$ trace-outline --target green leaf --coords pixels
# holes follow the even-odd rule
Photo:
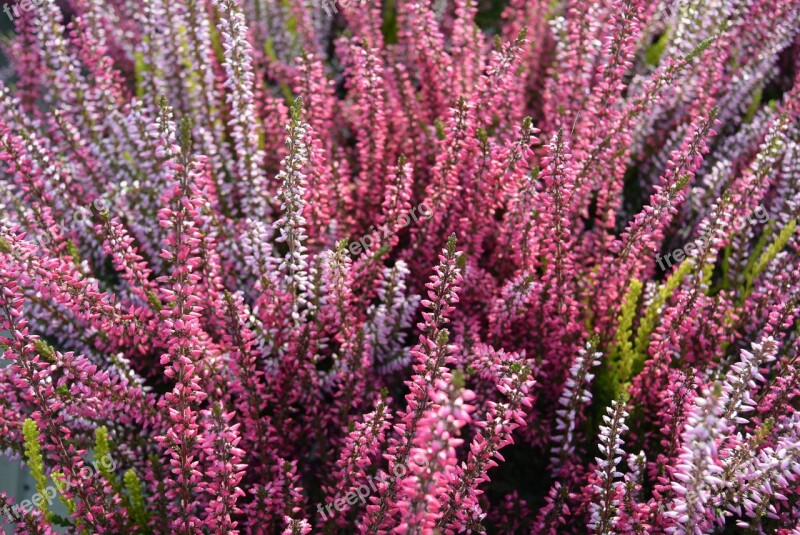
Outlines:
[[[763,86],[759,86],[755,91],[751,102],[746,112],[743,120],[745,124],[750,124],[754,118],[759,108],[762,101],[763,93]]]
[[[456,233],[452,233],[449,237],[447,242],[446,244],[446,248],[449,254],[449,255],[453,255],[455,253],[457,241]]]
[[[467,262],[467,256],[466,252],[462,252],[458,257],[456,261],[456,266],[463,272],[466,266]]]
[[[70,519],[63,517],[59,515],[52,514],[48,519],[51,523],[57,526],[64,527],[74,527],[74,525]]]
[[[80,254],[78,249],[75,243],[69,238],[66,242],[66,247],[67,253],[72,259],[74,264],[80,269]]]
[[[190,154],[192,149],[192,119],[188,116],[183,116],[180,122],[180,145],[184,154]]]
[[[53,364],[56,362],[56,355],[55,351],[48,343],[41,339],[33,340],[34,347],[38,355],[42,357],[46,361]]]
[[[460,369],[456,369],[452,371],[451,379],[451,383],[455,389],[460,390],[464,388],[466,384],[466,377],[464,372]]]
[[[24,450],[27,464],[30,470],[31,477],[34,479],[37,492],[40,495],[45,496],[48,485],[45,470],[43,457],[41,453],[41,440],[38,426],[34,420],[27,418],[23,423],[22,429],[24,440]],[[39,507],[46,516],[50,513],[43,502]]]
[[[383,21],[381,26],[381,30],[385,44],[396,44],[398,40],[398,28],[396,2],[395,0],[385,0],[383,6]]]
[[[148,300],[156,312],[160,312],[163,308],[163,304],[158,297],[152,290],[147,290],[147,296]]]
[[[436,343],[439,347],[443,347],[448,344],[450,337],[450,332],[446,329],[442,329],[439,333],[437,338]]]
[[[670,35],[669,28],[667,28],[657,41],[648,47],[645,53],[645,61],[650,65],[657,66],[670,41]]]
[[[371,258],[372,261],[377,261],[379,260],[385,255],[389,252],[390,247],[387,245],[382,245],[375,253]]]
[[[147,66],[144,60],[144,56],[142,52],[136,51],[134,55],[135,62],[134,67],[135,91],[137,98],[141,100],[145,94],[144,85],[144,74],[147,70]]]
[[[619,318],[619,325],[616,334],[616,344],[615,351],[618,361],[615,363],[618,367],[617,371],[618,385],[617,395],[622,394],[622,386],[630,381],[634,357],[633,346],[631,341],[633,334],[633,322],[637,309],[638,302],[643,286],[641,282],[636,279],[632,279],[621,310],[621,314]]]
[[[298,97],[294,99],[292,105],[290,109],[290,115],[292,120],[298,122],[302,119],[303,107],[303,102],[302,98],[298,96]]]
[[[275,52],[272,38],[267,38],[263,46],[264,52],[269,59],[273,61],[277,61],[277,56]]]
[[[74,500],[65,498],[63,491],[66,485],[66,478],[63,473],[59,472],[53,472],[51,475],[52,479],[54,482],[60,498],[62,502],[65,506],[69,514],[71,515],[75,513],[76,509]]]
[[[684,58],[687,63],[692,61],[710,47],[712,43],[716,40],[717,36],[712,36],[702,42],[694,49]]]
[[[771,261],[781,252],[797,229],[797,219],[792,219],[781,231],[766,250],[762,252],[757,261],[744,273],[744,285],[741,293],[740,302],[743,303],[752,292],[753,288],[753,283],[766,268]]]
[[[100,473],[111,485],[118,493],[120,489],[117,483],[115,475],[107,465],[107,460],[111,460],[110,445],[108,434],[108,430],[104,425],[95,429],[95,454],[96,468]]]
[[[732,247],[729,243],[723,250],[723,255],[721,264],[722,276],[722,282],[720,288],[723,290],[727,290],[730,286],[730,260],[732,251]]]
[[[144,96],[145,92],[144,83],[144,74],[151,70],[151,66],[146,63],[144,53],[140,51],[134,51],[134,75],[136,95],[141,100]],[[142,40],[142,48],[148,49],[150,44],[151,39],[149,35],[145,35]]]
[[[129,508],[130,515],[133,520],[139,527],[140,532],[146,531],[149,520],[149,516],[147,512],[141,482],[134,469],[129,469],[123,476],[124,485],[127,491],[130,503]]]
[[[285,27],[292,37],[297,37],[297,21],[296,17],[292,14],[290,14],[287,18]],[[282,6],[286,9],[287,13],[292,13],[290,12],[291,5],[289,0],[282,0]]]
[[[224,64],[224,48],[220,39],[219,29],[218,31],[216,24],[210,24],[209,27],[210,38],[215,55],[219,64]]]
[[[445,127],[441,120],[437,119],[434,121],[434,125],[436,130],[437,139],[441,140],[445,140],[446,134]]]
[[[650,341],[650,337],[657,324],[662,307],[680,285],[685,277],[695,268],[695,264],[690,260],[686,260],[679,267],[665,282],[661,287],[652,302],[647,308],[643,316],[636,334],[634,359],[631,368],[631,378],[640,372],[646,359]]]
[[[633,335],[633,323],[636,313],[643,285],[636,279],[632,279],[620,310],[619,322],[615,337],[615,343],[609,352],[608,356],[597,370],[595,382],[593,389],[595,402],[593,404],[594,420],[599,422],[599,420],[605,412],[605,408],[614,400],[627,393],[627,389],[631,378],[633,364],[635,356],[631,340]]]

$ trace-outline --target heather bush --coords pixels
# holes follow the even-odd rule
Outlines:
[[[0,368],[0,448],[29,469],[38,492],[33,498],[0,494],[1,518],[18,533],[256,534],[411,533],[800,533],[800,233],[800,0],[510,0],[506,2],[391,0],[321,2],[293,0],[26,0],[6,10],[15,28],[0,45],[9,62],[0,85],[0,338],[7,364]]]

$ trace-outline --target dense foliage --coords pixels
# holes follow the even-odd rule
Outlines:
[[[0,507],[19,533],[343,533],[685,533],[740,532],[800,534],[800,354],[798,322],[800,287],[800,0],[696,0],[660,3],[643,0],[517,0],[480,6],[477,1],[123,0],[25,0],[4,10],[15,29],[1,45],[9,61],[0,90],[0,339],[9,363],[0,370],[0,448],[29,467],[38,493],[29,501],[0,494]]]

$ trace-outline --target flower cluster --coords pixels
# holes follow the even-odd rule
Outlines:
[[[0,522],[12,522],[17,533],[257,534],[652,533],[800,533],[800,94],[800,0],[701,1],[401,0],[340,3],[275,0],[26,0],[13,8],[13,30],[0,47],[9,64],[0,72],[0,434],[0,452],[25,464],[36,484],[36,499],[0,493]]]

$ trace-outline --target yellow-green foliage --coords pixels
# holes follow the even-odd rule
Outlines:
[[[184,25],[179,25],[176,39],[177,39],[181,57],[180,60],[184,67],[186,75],[185,80],[188,87],[188,93],[193,95],[197,93],[200,83],[199,79],[200,75],[198,69],[194,68],[192,54],[189,42],[186,37],[188,33],[188,28]]]
[[[136,95],[141,100],[145,93],[144,82],[144,73],[147,72],[148,67],[145,61],[143,53],[137,50],[134,54],[135,61],[134,66],[134,72]],[[143,39],[143,45],[148,45],[150,38],[146,35]]]
[[[141,482],[136,473],[133,469],[129,469],[123,476],[125,488],[127,489],[130,502],[129,512],[131,517],[141,530],[145,529],[149,521],[149,516],[146,511],[144,496],[143,495]]]
[[[76,244],[70,238],[66,242],[66,247],[68,255],[72,258],[74,265],[79,269],[81,268],[80,253],[78,248]]]
[[[292,14],[287,17],[286,24],[286,28],[293,38],[297,36],[297,21],[296,17]],[[287,13],[290,13],[291,5],[289,0],[282,0],[282,4],[285,9]]]
[[[648,47],[645,53],[645,61],[649,64],[654,66],[658,64],[661,57],[669,44],[670,38],[670,33],[668,28],[660,37],[657,41]]]
[[[757,112],[761,104],[763,96],[763,87],[759,86],[754,92],[752,100],[744,117],[743,121],[748,124],[751,123]]]
[[[741,299],[743,302],[752,292],[753,283],[764,270],[771,261],[780,253],[796,230],[797,226],[797,219],[792,219],[780,232],[767,249],[758,256],[758,260],[748,265],[744,275],[744,287],[742,288]]]
[[[218,31],[216,24],[211,24],[209,27],[209,31],[211,43],[213,49],[217,60],[220,64],[224,63],[224,48],[220,39],[219,29]]]
[[[761,256],[762,252],[767,244],[767,240],[771,236],[773,229],[772,222],[768,222],[761,235],[749,255],[748,260],[743,271],[744,271],[745,275],[752,272],[757,263],[757,261]]]
[[[717,38],[717,36],[713,36],[703,41],[692,50],[684,59],[684,61],[689,62],[693,61],[695,59],[713,44],[713,43]]]
[[[32,477],[36,483],[36,492],[42,496],[46,495],[47,481],[47,477],[45,473],[43,458],[41,454],[40,436],[38,426],[34,420],[27,418],[24,422],[22,428],[24,439],[24,450],[27,463]],[[44,504],[40,507],[46,516],[48,513],[46,506]]]
[[[46,342],[40,339],[38,339],[33,342],[35,350],[40,357],[46,361],[52,363],[56,363],[56,354],[54,349]]]
[[[600,418],[611,401],[620,397],[627,389],[627,384],[630,380],[633,357],[633,349],[631,341],[632,333],[632,327],[642,286],[640,281],[633,279],[622,305],[614,344],[610,349],[607,357],[596,372],[594,391],[595,405],[597,409],[595,417]]]
[[[152,290],[148,290],[146,295],[147,295],[148,300],[153,308],[158,312],[159,312],[163,309],[163,305],[157,295]]]
[[[264,52],[269,59],[273,61],[277,61],[277,55],[274,49],[274,42],[272,38],[267,38],[265,41],[263,46]]]
[[[59,498],[67,510],[70,516],[74,515],[77,510],[74,499],[69,499],[65,497],[63,491],[66,486],[66,477],[60,472],[53,472],[51,476],[58,492]],[[88,530],[84,529],[79,529],[79,533],[82,535],[90,535]],[[81,525],[80,521],[76,521],[76,527],[80,528]]]
[[[633,321],[636,313],[638,302],[643,286],[639,280],[633,278],[624,301],[619,319],[619,325],[616,334],[616,346],[612,363],[616,366],[615,382],[617,387],[615,397],[620,395],[626,389],[631,377],[634,355],[632,340],[633,332]]]
[[[277,55],[274,49],[272,38],[268,38],[263,45],[264,53],[271,61],[278,61]],[[282,82],[279,84],[283,96],[287,103],[292,103],[294,99],[292,91],[286,83]],[[261,144],[266,141],[261,133],[259,139]]]
[[[97,462],[97,469],[100,473],[112,486],[115,490],[119,490],[114,473],[107,467],[108,463],[102,459],[111,459],[110,446],[108,435],[108,430],[104,425],[95,430],[95,459]]]
[[[386,0],[383,5],[383,20],[381,30],[386,44],[393,44],[397,43],[398,24],[397,15],[396,0]]]
[[[53,472],[51,475],[53,481],[57,489],[59,498],[66,508],[70,516],[76,513],[76,506],[73,499],[69,499],[64,496],[63,490],[66,486],[66,477],[60,472]]]
[[[679,267],[664,283],[660,288],[652,303],[648,306],[641,320],[636,334],[634,354],[632,366],[632,375],[636,374],[640,371],[645,361],[650,341],[650,337],[656,326],[661,308],[680,285],[685,277],[696,267],[692,261],[684,261]]]

